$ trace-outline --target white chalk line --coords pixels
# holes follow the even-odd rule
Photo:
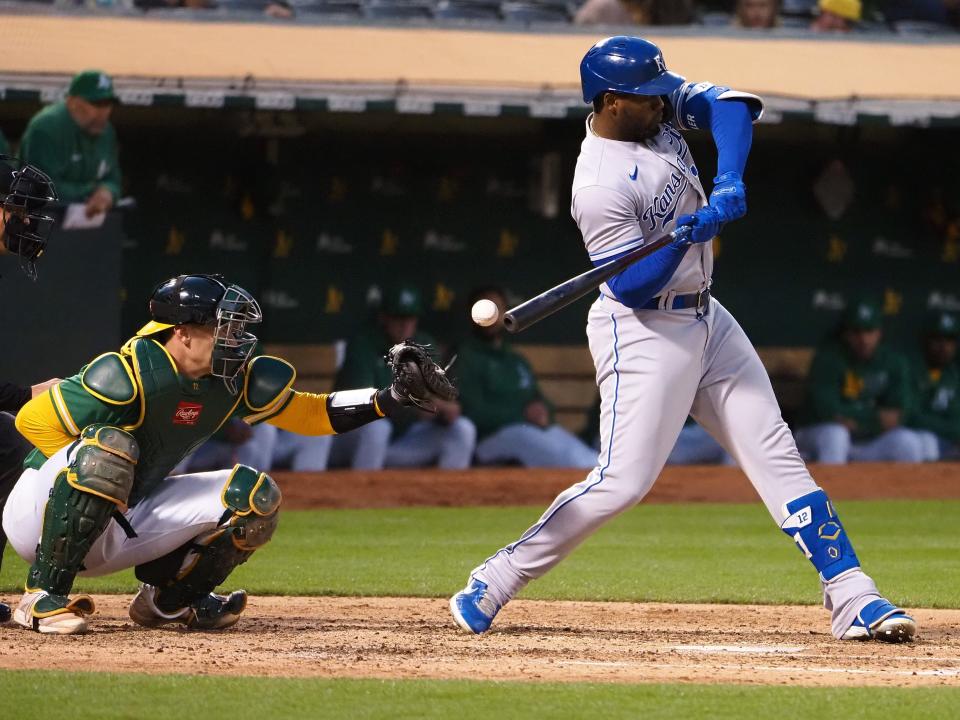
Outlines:
[[[669,650],[684,652],[695,652],[707,654],[723,654],[727,653],[742,654],[789,654],[801,652],[806,648],[802,646],[784,645],[678,645],[669,647]]]
[[[803,673],[869,675],[925,676],[948,677],[955,677],[960,676],[960,669],[940,668],[921,670],[899,670],[817,667],[785,666],[751,666],[750,670],[774,672],[779,674],[794,673]],[[649,664],[618,661],[563,661],[555,664],[563,666],[572,665],[578,666],[631,667],[640,668]],[[691,670],[692,666],[683,664],[663,663],[650,663],[651,669]],[[743,671],[743,666],[721,666],[716,669]]]

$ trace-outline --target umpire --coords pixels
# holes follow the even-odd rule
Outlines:
[[[53,221],[40,212],[46,204],[57,199],[53,185],[48,176],[33,167],[8,156],[0,155],[0,239],[4,252],[17,256],[24,272],[32,279],[36,279],[36,262],[44,252]],[[0,513],[13,486],[21,473],[24,459],[32,447],[14,427],[14,415],[30,399],[45,391],[59,380],[55,379],[29,387],[22,387],[12,383],[0,382]],[[0,602],[0,623],[10,619],[10,607]],[[6,543],[6,536],[0,526],[0,564]]]

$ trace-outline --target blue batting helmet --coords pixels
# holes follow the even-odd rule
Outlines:
[[[654,44],[637,37],[623,36],[614,36],[596,43],[586,54],[580,64],[581,81],[584,101],[590,103],[603,92],[612,92],[641,95],[668,95],[684,82],[684,78],[668,71],[659,48]]]

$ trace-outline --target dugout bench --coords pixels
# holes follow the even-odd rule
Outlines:
[[[582,430],[597,396],[592,359],[586,345],[549,345],[523,344],[513,346],[527,358],[534,370],[543,393],[554,404],[557,422],[577,434]],[[770,376],[785,417],[789,422],[803,403],[804,383],[813,357],[813,347],[760,347],[758,353]],[[266,344],[265,353],[285,358],[297,368],[298,378],[295,384],[298,390],[321,393],[331,391],[342,353],[342,343],[324,344]]]

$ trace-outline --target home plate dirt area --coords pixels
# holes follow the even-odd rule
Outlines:
[[[960,685],[960,610],[919,610],[914,613],[922,632],[917,642],[903,645],[835,641],[829,633],[827,612],[818,607],[613,603],[515,600],[502,611],[493,629],[482,637],[463,634],[452,624],[446,600],[410,598],[302,597],[254,597],[238,626],[220,633],[199,633],[174,628],[144,629],[129,621],[126,611],[131,596],[96,596],[98,609],[88,634],[80,636],[42,636],[8,623],[0,627],[0,668],[302,677],[453,678],[473,680],[671,682],[804,685]]]

